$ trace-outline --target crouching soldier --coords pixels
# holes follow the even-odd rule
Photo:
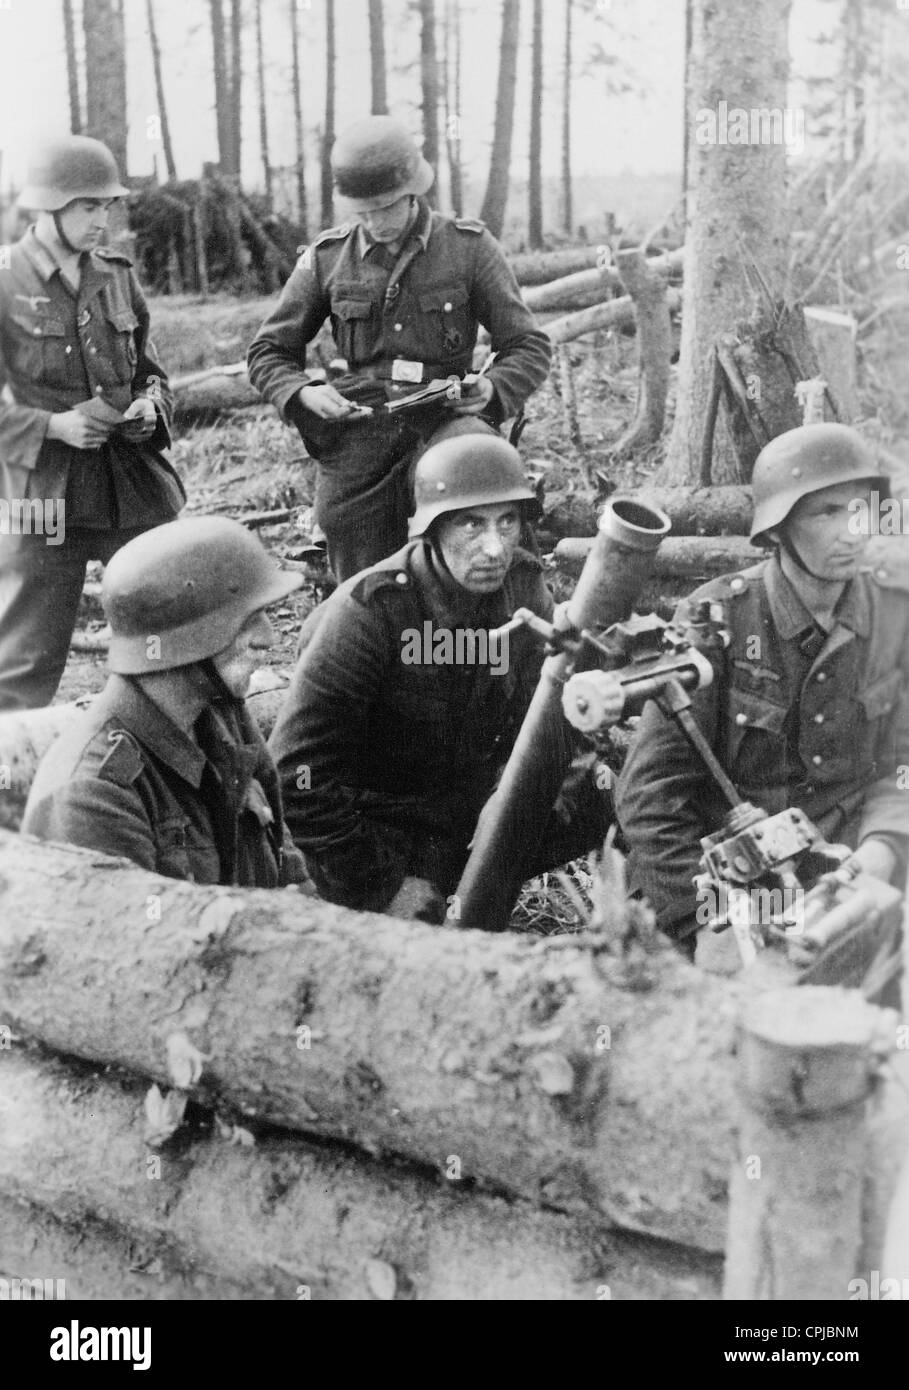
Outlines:
[[[861,568],[868,541],[860,519],[869,516],[872,491],[888,492],[871,451],[856,432],[845,425],[820,423],[792,429],[771,441],[758,456],[753,473],[754,513],[751,540],[773,552],[764,562],[701,587],[690,600],[721,600],[731,632],[731,644],[715,662],[715,681],[691,698],[698,723],[742,797],[772,814],[791,806],[801,808],[829,842],[848,844],[858,868],[898,884],[905,878],[909,830],[909,591],[885,570]],[[698,867],[701,838],[719,828],[727,807],[679,729],[651,702],[646,707],[617,788],[616,809],[630,850],[632,885],[651,900],[660,926],[693,955],[696,929],[705,922],[691,882]]]
[[[286,836],[277,776],[266,746],[244,704],[252,673],[275,636],[264,610],[300,586],[300,575],[280,571],[243,526],[223,518],[199,518],[166,524],[128,543],[113,557],[104,576],[103,603],[111,629],[108,684],[91,708],[48,750],[32,787],[22,825],[22,832],[129,858],[146,870],[201,883],[272,887],[306,879],[301,858]]]
[[[172,400],[165,375],[149,340],[149,312],[127,256],[101,245],[112,201],[126,195],[112,153],[98,140],[67,135],[43,150],[33,161],[19,203],[38,212],[35,222],[11,249],[0,277],[0,502],[10,517],[0,536],[0,710],[43,706],[52,701],[65,665],[89,559],[106,562],[121,544],[150,527],[175,518],[186,499],[182,485],[161,451],[168,447]]]
[[[327,601],[301,656],[269,743],[280,773],[288,824],[320,895],[347,906],[440,920],[463,869],[478,816],[510,751],[538,681],[544,653],[530,632],[522,628],[500,645],[489,635],[522,606],[549,620],[554,607],[537,559],[518,547],[522,521],[539,506],[525,481],[517,449],[491,431],[453,436],[428,448],[415,469],[416,510],[410,522],[410,541],[397,553],[342,584]],[[578,777],[553,811],[533,873],[561,864],[604,840],[612,806],[589,777]]]

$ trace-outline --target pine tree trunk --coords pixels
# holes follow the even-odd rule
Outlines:
[[[85,41],[86,113],[85,133],[103,141],[115,156],[121,179],[127,178],[127,126],[125,44],[123,10],[123,0],[83,0],[83,25]]]
[[[460,151],[461,147],[461,122],[460,113],[461,91],[461,33],[458,0],[445,0],[445,52],[444,56],[445,76],[445,100],[446,140],[449,174],[449,188],[451,208],[455,216],[463,215],[463,183]]]
[[[323,227],[329,227],[334,220],[333,183],[330,156],[335,137],[336,75],[336,27],[335,0],[326,0],[326,87],[324,124],[321,153],[321,219]]]
[[[299,55],[299,38],[296,14],[296,0],[288,0],[292,51],[292,84],[296,161],[297,216],[304,238],[308,235],[307,227],[308,221],[307,199],[305,175],[305,152],[303,135],[302,106]]]
[[[213,69],[215,93],[215,103],[219,164],[222,174],[229,175],[232,171],[230,100],[225,27],[221,0],[209,0],[210,19],[213,51]]]
[[[164,91],[160,48],[157,35],[153,4],[153,0],[146,0],[148,31],[152,57],[158,110],[161,127],[162,143],[169,182],[176,182],[177,176]]]
[[[73,0],[63,0],[63,9],[64,29],[71,133],[78,134],[82,131],[82,120],[79,87],[78,66],[75,41],[75,26],[73,8]]]
[[[709,0],[694,0],[688,114],[695,135],[690,148],[689,197],[685,243],[685,293],[676,417],[666,460],[658,480],[664,483],[694,483],[699,475],[710,403],[716,345],[724,334],[733,334],[737,325],[766,308],[759,282],[768,286],[774,301],[783,296],[788,259],[785,144],[779,143],[744,145],[727,142],[733,109],[786,108],[787,89],[789,0],[767,0],[759,9],[749,0],[727,0],[720,6]],[[721,409],[714,447],[713,481],[745,481],[733,438]],[[727,92],[729,122],[723,127],[721,102]]]
[[[383,0],[368,0],[370,48],[371,96],[371,114],[388,114]]]
[[[532,249],[542,248],[543,242],[542,181],[542,130],[543,74],[542,32],[543,20],[542,0],[533,0],[533,20],[530,111],[528,210],[528,224],[529,244]]]
[[[572,87],[572,10],[573,0],[565,0],[565,14],[563,74],[563,97],[561,151],[562,207],[562,225],[566,235],[571,235],[573,226],[573,200],[571,158],[571,109]]]
[[[421,76],[423,135],[423,155],[436,173],[436,180],[426,195],[431,206],[438,207],[438,175],[439,153],[438,111],[439,103],[439,68],[436,47],[436,29],[435,0],[420,0],[421,32]]]
[[[256,29],[257,88],[259,112],[260,147],[263,166],[264,184],[266,204],[269,211],[273,209],[273,184],[269,153],[269,148],[262,28],[262,0],[256,0],[256,9],[255,13]]]
[[[517,55],[520,26],[520,0],[503,0],[495,121],[488,182],[480,216],[494,236],[500,237],[503,229],[508,195],[517,72]]]
[[[231,67],[230,90],[231,171],[235,178],[239,181],[241,168],[242,118],[242,25],[241,0],[231,0]]]

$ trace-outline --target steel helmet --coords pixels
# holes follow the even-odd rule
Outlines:
[[[176,520],[151,529],[119,548],[106,567],[102,588],[102,604],[111,628],[108,668],[118,674],[135,674],[173,669],[212,657],[230,645],[249,616],[288,595],[303,583],[300,573],[281,571],[270,559],[260,542],[240,523],[226,518],[202,517]]]
[[[365,210],[380,207],[406,194],[422,195],[430,188],[434,180],[434,171],[420,153],[408,130],[388,115],[369,116],[349,127],[338,136],[330,154],[335,185],[339,194],[362,204]]]
[[[539,514],[539,503],[533,490],[526,481],[520,456],[516,448],[489,427],[480,432],[475,426],[455,432],[431,445],[417,462],[414,479],[415,511],[409,522],[408,534],[412,538],[424,534],[435,519],[445,513],[479,505],[517,501],[533,504],[532,520]]]
[[[56,139],[35,152],[30,161],[26,183],[18,201],[25,208],[51,212],[59,211],[77,198],[114,198],[127,195],[130,191],[121,184],[116,162],[110,150],[100,141],[86,136],[72,135]]]
[[[775,437],[762,449],[755,463],[752,478],[754,509],[751,532],[751,542],[767,547],[772,543],[767,533],[784,521],[798,500],[810,493],[845,482],[878,479],[887,487],[889,480],[882,478],[871,448],[853,428],[844,424],[819,422],[794,428]]]

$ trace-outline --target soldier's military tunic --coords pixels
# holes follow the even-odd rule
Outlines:
[[[786,579],[775,556],[762,563],[699,587],[691,600],[722,600],[728,616],[732,644],[715,662],[714,684],[692,696],[695,717],[742,797],[772,814],[792,805],[801,808],[828,840],[856,847],[868,836],[884,837],[899,855],[903,874],[909,842],[909,646],[909,592],[884,570],[863,571],[845,588],[826,636]],[[692,883],[700,855],[700,838],[720,828],[726,805],[676,725],[651,701],[645,708],[617,788],[616,808],[630,851],[631,885],[652,900],[660,926],[671,935],[689,935],[697,903]]]
[[[89,558],[105,561],[127,540],[154,525],[174,519],[186,498],[181,483],[161,451],[168,446],[172,401],[165,373],[149,344],[149,314],[128,257],[103,247],[83,256],[78,294],[63,280],[58,263],[31,228],[8,252],[9,265],[0,272],[0,697],[0,709],[39,706],[51,701],[63,670]],[[139,444],[113,438],[96,450],[80,450],[46,437],[49,418],[94,397],[121,412],[143,394],[153,398],[158,416],[154,435]],[[63,502],[63,538],[52,543],[41,534],[18,534],[17,516],[28,501],[52,513]]]
[[[492,664],[414,663],[404,659],[408,633],[490,629],[501,625],[522,605],[549,619],[553,605],[536,558],[518,549],[501,590],[484,596],[470,594],[440,570],[429,542],[420,539],[340,586],[328,600],[303,650],[269,743],[280,774],[287,824],[319,892],[328,899],[355,908],[384,909],[409,874],[428,879],[444,897],[456,888],[479,813],[510,751],[538,679],[543,656],[540,644],[525,629],[513,634],[507,648],[507,668],[495,675]],[[590,777],[576,776],[564,790],[558,814],[553,814],[531,874],[564,862],[603,840],[612,810]]]
[[[301,257],[275,309],[257,333],[248,353],[250,381],[302,434],[310,453],[318,460],[316,515],[326,534],[333,570],[341,580],[397,550],[405,541],[411,503],[409,470],[420,448],[444,417],[444,407],[427,408],[406,419],[380,415],[347,423],[322,421],[300,404],[297,392],[310,381],[305,366],[306,348],[329,316],[338,350],[360,385],[355,398],[374,406],[419,389],[419,383],[469,372],[480,323],[489,331],[496,358],[488,373],[495,394],[484,416],[494,425],[515,414],[548,373],[552,347],[527,308],[500,246],[480,222],[443,216],[421,199],[416,220],[397,257],[381,245],[371,244],[361,226],[344,226],[324,232]],[[404,363],[409,380],[394,378]]]
[[[33,782],[22,824],[22,832],[127,858],[146,870],[199,883],[271,887],[305,880],[304,863],[286,835],[276,771],[263,740],[242,701],[218,701],[202,712],[194,728],[195,740],[172,722],[131,679],[112,674],[104,691],[47,753]]]

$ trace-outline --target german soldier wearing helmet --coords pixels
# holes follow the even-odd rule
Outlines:
[[[299,575],[278,570],[255,537],[234,520],[202,517],[164,524],[128,542],[113,557],[104,576],[102,601],[111,629],[108,686],[46,755],[31,790],[23,822],[24,832],[125,856],[149,871],[200,882],[266,887],[306,880],[302,861],[286,834],[276,772],[261,735],[243,703],[254,671],[275,637],[264,609],[288,597],[302,583]]]
[[[537,684],[543,656],[540,644],[523,628],[503,642],[489,636],[523,606],[549,620],[554,608],[538,559],[519,545],[521,525],[538,507],[516,450],[489,427],[465,432],[463,422],[421,456],[415,470],[416,511],[411,522],[411,538],[399,551],[343,583],[307,624],[293,681],[269,741],[282,782],[288,826],[321,895],[346,906],[457,921],[454,893],[480,813],[506,761]],[[602,841],[612,816],[608,796],[595,785],[590,759],[567,780],[531,873],[565,862]],[[311,774],[303,790],[297,769],[303,764]]]
[[[127,256],[102,244],[111,202],[127,194],[111,152],[98,139],[65,135],[35,152],[19,202],[36,212],[36,221],[9,251],[9,265],[0,278],[0,498],[7,506],[11,524],[0,537],[0,710],[40,706],[52,701],[65,665],[88,559],[108,561],[121,545],[148,528],[175,518],[186,497],[164,451],[170,444],[171,393],[149,337],[149,312]]]
[[[316,517],[327,538],[330,564],[342,580],[398,549],[406,541],[412,463],[444,420],[454,415],[480,416],[495,427],[517,412],[547,376],[552,348],[525,305],[502,250],[481,222],[433,212],[425,198],[435,176],[406,129],[390,116],[368,116],[340,134],[331,152],[335,187],[350,208],[351,221],[324,232],[304,251],[276,307],[257,334],[249,351],[250,380],[300,432],[317,465]],[[317,384],[306,370],[306,349],[328,317],[348,374],[334,383]],[[422,389],[428,382],[451,376],[461,378],[461,400],[389,415],[384,406]],[[482,376],[472,370],[479,325],[488,328],[495,362]]]
[[[906,791],[900,788],[899,768],[909,766],[909,598],[905,578],[883,564],[865,567],[874,492],[888,496],[888,483],[872,449],[853,428],[837,423],[814,423],[785,432],[765,445],[754,466],[752,540],[772,553],[764,561],[700,587],[689,600],[722,603],[731,635],[729,647],[716,658],[713,685],[691,697],[699,724],[743,798],[772,814],[792,805],[802,809],[828,841],[849,845],[858,868],[903,883],[909,844]],[[702,837],[719,828],[725,809],[704,770],[675,726],[652,703],[646,707],[617,789],[617,809],[630,849],[631,883],[652,901],[661,927],[693,952],[696,930],[708,920],[711,905],[698,902],[693,885]]]

